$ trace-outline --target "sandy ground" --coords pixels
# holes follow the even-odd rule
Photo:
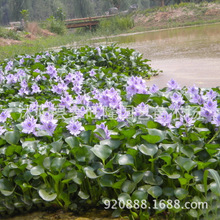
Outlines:
[[[156,84],[160,88],[166,87],[168,80],[173,79],[177,81],[181,87],[186,86],[191,86],[195,84],[196,86],[201,87],[208,88],[220,86],[220,58],[182,58],[180,59],[153,60],[151,62],[151,66],[157,69],[164,70],[159,75],[150,79],[147,84],[150,85]]]

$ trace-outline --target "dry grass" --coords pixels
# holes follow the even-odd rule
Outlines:
[[[33,39],[31,38],[36,38],[36,36],[46,36],[44,37],[50,36],[54,36],[55,34],[50,32],[50,31],[40,28],[37,22],[30,22],[29,24],[28,22],[26,29],[29,33],[27,36],[27,38]]]

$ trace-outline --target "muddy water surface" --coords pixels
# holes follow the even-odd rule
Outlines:
[[[172,78],[178,81],[181,86],[190,86],[194,84],[200,87],[213,87],[220,86],[220,24],[212,24],[208,25],[189,27],[172,29],[148,32],[140,34],[134,34],[127,36],[116,37],[111,40],[121,46],[135,49],[143,54],[144,58],[150,59],[152,67],[158,69],[163,70],[163,73],[149,81],[149,85],[156,84],[160,87],[166,86],[168,80]]]

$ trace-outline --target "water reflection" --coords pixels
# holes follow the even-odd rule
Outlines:
[[[150,59],[160,58],[175,57],[175,58],[180,57],[220,57],[220,24],[216,24],[214,25],[207,25],[201,26],[166,30],[150,32],[135,35],[119,37],[114,38],[114,41],[123,46],[127,46],[138,50]]]
[[[127,47],[135,49],[144,55],[142,57],[152,60],[152,67],[154,68],[163,70],[163,73],[159,76],[149,81],[149,85],[156,83],[159,87],[164,87],[169,79],[173,78],[180,82],[182,86],[192,86],[194,83],[202,87],[213,87],[220,86],[220,24],[213,24],[211,25],[207,25],[173,29],[148,32],[140,34],[135,34],[127,36],[114,37],[110,40],[123,47]]]

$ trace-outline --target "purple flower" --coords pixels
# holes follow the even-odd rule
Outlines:
[[[184,118],[185,122],[187,127],[190,127],[194,124],[195,120],[192,120],[194,119],[189,116],[189,115],[185,115]]]
[[[149,106],[142,102],[143,103],[141,103],[136,107],[134,109],[134,114],[133,112],[134,116],[144,116],[153,117],[149,115]]]
[[[202,98],[199,94],[193,94],[190,100],[191,103],[199,104],[199,105],[203,104],[204,100]]]
[[[41,92],[40,88],[37,84],[33,84],[31,88],[32,88],[32,94],[39,93]]]
[[[80,86],[73,86],[72,90],[78,95],[81,93],[82,87]]]
[[[215,92],[211,89],[212,90],[209,90],[206,94],[207,99],[212,100],[213,100],[217,97],[217,93]]]
[[[100,128],[104,130],[105,134],[105,139],[110,139],[110,133],[107,126],[106,127],[105,123],[101,123],[100,125],[96,125],[96,129],[99,129]],[[99,136],[96,136],[100,139],[104,139]]]
[[[127,97],[129,98],[138,93],[139,94],[147,94],[146,86],[146,82],[140,77],[135,77],[133,76],[129,78],[127,84],[128,82],[128,86],[126,87]]]
[[[19,64],[22,65],[24,62],[24,58],[22,58],[19,60]]]
[[[121,97],[119,95],[115,95],[115,96],[109,99],[109,107],[113,108],[114,109],[118,108],[121,104]]]
[[[150,93],[154,93],[158,92],[159,89],[154,83],[151,88],[149,90]]]
[[[52,87],[52,91],[53,93],[62,94],[63,92],[63,90],[56,85],[53,85]]]
[[[28,88],[21,88],[20,90],[19,88],[18,94],[21,96],[28,95],[29,93],[29,92]]]
[[[3,133],[7,130],[2,126],[0,126],[0,135],[5,134]]]
[[[13,66],[13,61],[9,61],[6,66],[5,69],[7,71],[8,71],[12,70]]]
[[[92,71],[89,71],[90,76],[92,77],[96,75],[96,72],[94,70],[90,70]]]
[[[8,117],[9,119],[10,115],[9,111],[5,110],[7,111],[3,111],[0,115],[0,122],[4,123],[7,119]]]
[[[21,123],[23,129],[22,132],[25,133],[29,134],[31,133],[35,134],[35,131],[37,119],[35,119],[32,115],[30,118],[29,116],[26,120],[25,118],[25,121]]]
[[[212,124],[215,124],[216,126],[220,126],[220,114],[216,114],[213,118]]]
[[[60,104],[61,107],[64,107],[69,108],[74,102],[72,96],[67,94],[65,97],[61,97]]]
[[[87,94],[83,95],[80,95],[76,96],[75,100],[75,104],[79,104],[87,106],[88,104],[89,106],[90,98]]]
[[[175,92],[174,92],[172,96],[170,97],[172,102],[172,103],[169,107],[170,109],[174,109],[176,113],[184,103],[184,101],[181,95]]]
[[[116,111],[116,112],[118,115],[117,119],[120,123],[120,121],[125,121],[129,116],[130,114],[127,110],[126,112],[126,108],[124,106],[120,106]]]
[[[35,59],[35,62],[40,62],[39,59],[43,58],[39,55],[37,55]]]
[[[212,112],[215,113],[217,109],[217,101],[208,100],[205,104],[204,102],[204,108],[207,109]]]
[[[35,102],[31,103],[28,109],[28,112],[37,112],[38,110],[38,103],[36,100]]]
[[[40,120],[42,123],[45,122],[52,121],[53,119],[53,115],[48,112],[46,112],[40,116]]]
[[[192,95],[198,94],[199,89],[194,85],[193,86],[188,88],[188,93]]]
[[[42,79],[40,75],[38,75],[34,80],[37,82],[41,80]]]
[[[205,123],[211,122],[214,115],[214,111],[213,113],[211,110],[204,108],[202,108],[200,112],[200,115],[205,118]]]
[[[38,127],[43,130],[47,132],[49,135],[50,136],[52,136],[57,126],[57,120],[52,120],[48,121],[43,121],[41,126],[40,124]]]
[[[172,115],[171,113],[169,114],[165,111],[163,112],[159,115],[157,116],[156,121],[159,123],[164,126],[170,127],[171,123]]]
[[[46,74],[47,73],[51,78],[55,78],[57,76],[57,72],[56,68],[52,65],[49,65],[47,68]]]
[[[17,77],[19,78],[20,77],[25,77],[26,75],[25,71],[23,69],[19,69],[17,73]]]
[[[80,85],[83,83],[84,77],[83,79],[83,75],[80,71],[76,71],[74,75],[74,78],[73,85]]]
[[[54,111],[55,109],[54,104],[50,102],[46,101],[45,103],[41,105],[41,109],[44,109],[42,110],[47,109],[49,111]]]
[[[87,112],[87,110],[83,105],[82,107],[77,109],[76,116],[78,118],[84,118],[84,116]]]
[[[78,135],[82,132],[81,131],[85,130],[84,127],[83,127],[81,122],[73,120],[72,118],[68,125],[67,127],[66,125],[67,129],[71,132],[69,133],[76,136]]]
[[[74,77],[74,74],[72,73],[68,73],[70,74],[66,75],[65,79],[63,80],[66,81],[67,85],[68,84],[73,81]]]
[[[117,91],[113,88],[112,88],[108,90],[104,90],[101,94],[95,94],[94,98],[98,99],[101,104],[101,105],[106,106],[113,108],[117,108],[121,103],[121,98]]]
[[[92,107],[93,113],[94,113],[96,118],[98,119],[102,119],[100,118],[104,117],[105,114],[104,107],[101,105],[96,104],[96,105]]]
[[[96,47],[98,57],[99,56],[101,56],[101,51],[100,47]]]
[[[174,102],[178,103],[178,102],[183,100],[182,96],[179,94],[175,92],[174,92],[172,96],[170,97],[172,102]]]
[[[17,82],[18,80],[17,76],[12,74],[10,74],[6,76],[6,78],[7,82],[5,83],[9,84],[13,84]]]
[[[21,88],[22,88],[26,89],[28,86],[27,82],[28,81],[24,80],[23,81],[22,80],[20,84]]]
[[[2,83],[5,79],[3,71],[0,70],[0,83]]]
[[[175,90],[176,88],[176,90],[180,89],[179,85],[178,84],[175,80],[171,79],[167,84],[168,86],[168,90]]]
[[[33,72],[40,73],[40,70],[39,69],[35,69],[34,71],[33,69]]]

